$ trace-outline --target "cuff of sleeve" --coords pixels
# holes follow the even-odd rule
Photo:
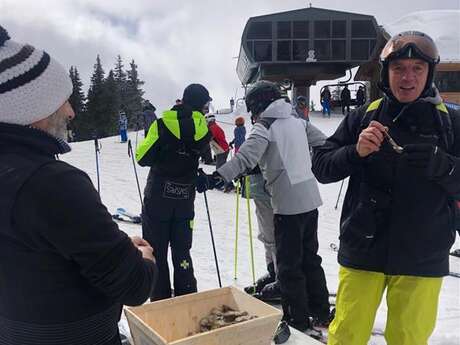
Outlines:
[[[359,164],[363,162],[365,158],[359,156],[359,155],[356,149],[356,145],[355,144],[347,146],[346,151],[347,149],[347,157],[348,161],[352,164]]]
[[[228,168],[224,167],[216,170],[217,174],[227,183],[233,180],[234,176],[233,177],[231,169],[226,169]]]

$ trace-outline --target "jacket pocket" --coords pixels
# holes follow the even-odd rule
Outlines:
[[[386,223],[386,215],[391,202],[391,198],[388,193],[381,191],[370,186],[366,183],[361,183],[360,187],[359,198],[354,207],[352,206],[348,217],[342,222],[340,240],[345,242],[351,248],[358,250],[370,250],[380,234],[379,229],[384,228]]]

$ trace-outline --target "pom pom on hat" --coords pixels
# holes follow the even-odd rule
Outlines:
[[[51,115],[68,100],[72,92],[73,87],[69,76],[64,67],[46,53],[29,45],[12,41],[6,30],[0,25],[0,122],[13,124],[28,125],[43,119]]]

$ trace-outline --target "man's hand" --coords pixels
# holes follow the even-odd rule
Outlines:
[[[207,190],[215,188],[221,188],[225,183],[224,179],[219,175],[216,171],[209,175],[204,173],[200,168],[199,174],[197,177],[196,188],[199,193],[203,193]]]
[[[153,248],[149,246],[142,246],[137,248],[142,253],[142,257],[145,259],[147,259],[153,261],[154,263],[156,262],[155,258],[153,254]]]
[[[153,254],[153,249],[147,241],[137,236],[134,236],[130,238],[134,246],[142,253],[142,257],[145,259],[152,260],[150,261],[156,262],[155,258]]]
[[[409,166],[421,172],[425,176],[429,178],[434,178],[443,176],[452,172],[454,168],[453,164],[446,153],[438,147],[430,144],[409,144],[404,146],[404,154],[407,160]]]
[[[360,157],[365,157],[371,154],[380,150],[380,147],[384,139],[384,132],[389,129],[380,123],[376,121],[371,121],[368,127],[361,132],[359,136],[358,141],[356,145],[356,149]]]
[[[138,236],[132,236],[130,238],[134,246],[138,247],[137,248],[141,246],[150,246],[150,245],[147,241],[142,238]]]

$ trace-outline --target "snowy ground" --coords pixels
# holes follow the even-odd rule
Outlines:
[[[236,198],[234,193],[227,194],[217,191],[207,191],[221,277],[223,286],[234,285],[240,288],[252,283],[248,222],[246,200],[242,198],[240,206],[237,280],[234,279],[235,220]],[[127,145],[119,142],[119,137],[111,137],[100,140],[102,145],[100,157],[101,198],[112,214],[120,206],[134,213],[140,213],[141,208],[131,159],[128,155]],[[329,248],[331,243],[338,243],[338,225],[341,203],[338,209],[334,209],[340,187],[340,183],[320,185],[324,205],[320,209],[319,230],[320,254],[323,259],[323,264],[330,292],[335,292],[337,288],[338,265],[336,259],[336,253]],[[209,228],[203,195],[197,194],[195,205],[195,228],[192,254],[199,291],[219,287],[214,262]],[[434,345],[460,345],[460,278],[445,277],[440,299],[437,327],[430,341]],[[96,186],[96,168],[93,142],[72,143],[72,152],[60,158],[80,168],[88,173]],[[254,242],[255,264],[256,277],[266,272],[262,245],[257,239],[257,224],[252,201],[250,205]],[[315,113],[311,117],[312,122],[328,135],[333,133],[343,116],[336,114],[329,119]],[[233,138],[233,127],[234,115],[218,115],[217,119],[226,132],[228,142]],[[376,319],[375,328],[384,329],[386,314],[386,304],[382,303]],[[119,227],[130,235],[141,235],[141,226],[121,223]],[[137,166],[141,187],[145,186],[148,169]],[[304,336],[293,334],[287,344],[305,344],[303,340]],[[451,257],[451,271],[460,272],[460,259]],[[373,336],[369,344],[380,345],[386,344],[382,336]],[[134,147],[136,140],[136,132],[129,133]],[[203,166],[206,171],[211,172],[215,167]],[[138,141],[143,139],[143,132],[139,132]],[[459,238],[453,248],[460,248]],[[250,129],[250,122],[246,121],[246,128]],[[341,200],[345,192],[346,182]]]

